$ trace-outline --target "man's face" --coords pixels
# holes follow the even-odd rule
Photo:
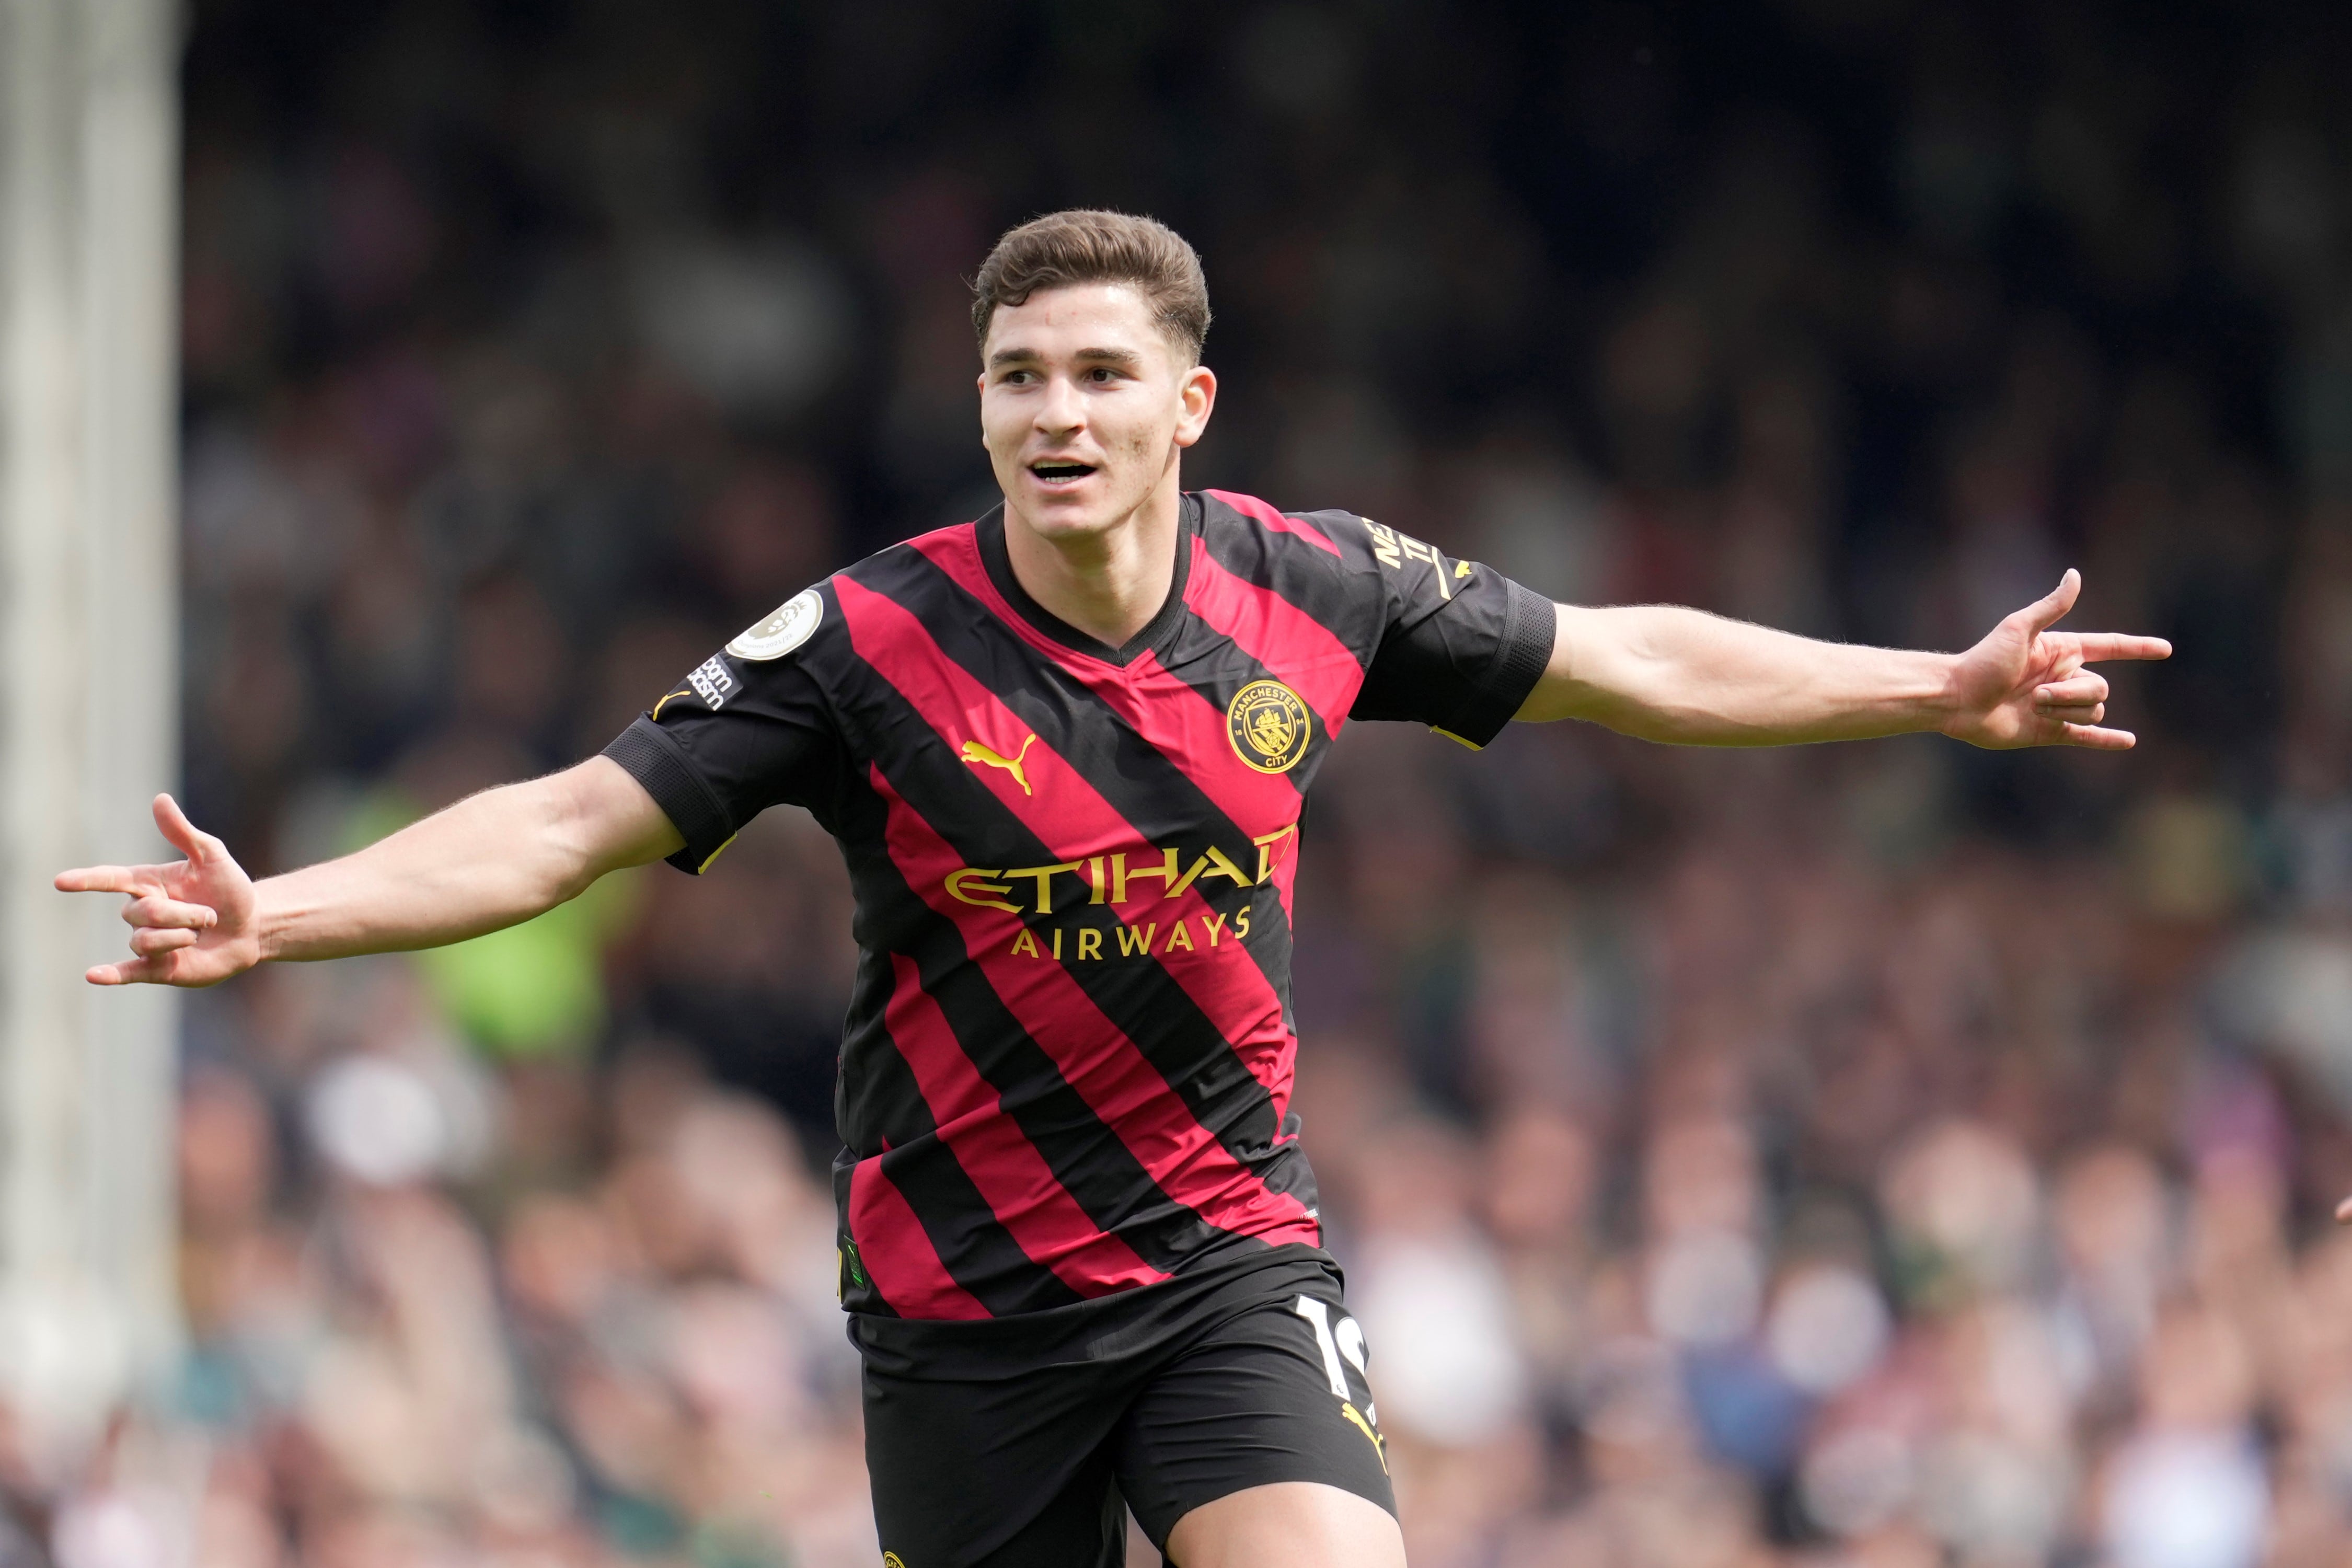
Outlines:
[[[1089,284],[1034,293],[1024,304],[998,308],[989,325],[980,384],[984,443],[1010,509],[1049,541],[1103,534],[1129,517],[1176,468],[1178,452],[1198,440],[1213,407],[1216,381],[1206,368],[1189,363],[1158,326],[1143,296],[1129,285]]]

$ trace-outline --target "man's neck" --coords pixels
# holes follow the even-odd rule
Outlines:
[[[1181,515],[1181,495],[1173,469],[1132,513],[1101,533],[1052,540],[1039,533],[1008,504],[1003,537],[1012,571],[1019,584],[1039,605],[1068,626],[1112,647],[1123,647],[1150,624],[1165,602],[1173,578]]]

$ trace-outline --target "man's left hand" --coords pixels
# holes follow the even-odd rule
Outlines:
[[[2166,659],[2173,650],[2165,639],[2124,634],[2061,632],[2051,629],[2074,605],[2080,592],[2080,574],[2070,568],[2052,595],[2005,617],[1985,638],[1953,662],[1948,700],[1951,710],[1943,726],[1945,733],[1979,747],[2001,749],[2059,744],[2119,752],[2136,744],[2132,732],[2101,726],[2109,690],[2107,680],[2084,667],[2099,661]]]

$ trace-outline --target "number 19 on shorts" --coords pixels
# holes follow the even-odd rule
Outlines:
[[[1361,1329],[1351,1316],[1335,1310],[1329,1303],[1302,1293],[1294,1299],[1293,1310],[1309,1330],[1333,1395],[1340,1402],[1339,1415],[1360,1430],[1380,1457],[1383,1473],[1387,1468],[1384,1437],[1377,1430],[1377,1415],[1369,1384],[1368,1352]],[[1351,1367],[1362,1390],[1362,1407],[1357,1407],[1347,1374]]]

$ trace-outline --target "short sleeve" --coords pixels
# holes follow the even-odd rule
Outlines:
[[[768,651],[757,635],[773,616],[699,665],[603,750],[646,787],[687,842],[669,862],[698,875],[760,811],[777,804],[802,805],[832,828],[849,777],[847,749],[820,682],[801,659]],[[814,598],[819,615],[826,605],[813,589],[803,599]]]
[[[1325,531],[1363,574],[1367,594],[1377,590],[1383,624],[1350,718],[1418,721],[1475,748],[1488,743],[1517,713],[1549,661],[1558,624],[1552,602],[1482,564],[1451,558],[1422,542],[1367,519],[1343,513],[1319,515]]]

